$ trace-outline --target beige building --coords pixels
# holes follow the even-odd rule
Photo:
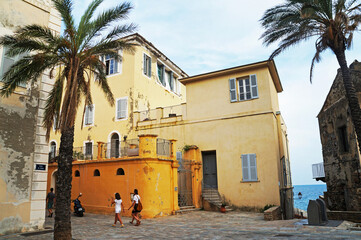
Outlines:
[[[179,159],[182,159],[181,154],[189,149],[191,145],[195,145],[198,149],[203,176],[203,196],[211,189],[218,191],[224,202],[236,208],[262,209],[267,205],[275,205],[282,206],[284,218],[293,218],[293,201],[288,149],[287,130],[279,110],[278,93],[283,91],[274,61],[264,61],[184,78],[179,81],[186,86],[187,93],[186,102],[178,112],[168,114],[167,108],[159,108],[149,111],[146,115],[142,112],[135,113],[134,124],[137,134],[155,134],[162,138],[177,140]]]
[[[52,86],[52,82],[45,73],[35,86],[24,85],[17,88],[14,94],[8,98],[0,98],[0,234],[23,231],[42,228],[45,220],[45,206],[47,173],[48,153],[48,144],[45,138],[45,131],[42,127],[42,116],[46,98]],[[30,24],[39,24],[48,27],[59,34],[61,18],[50,5],[51,0],[0,0],[0,35],[11,34],[16,28]],[[6,49],[0,47],[0,77],[17,59],[5,55]]]

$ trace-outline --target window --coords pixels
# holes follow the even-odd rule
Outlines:
[[[115,59],[116,58],[109,56],[111,55],[106,55],[101,57],[102,61],[105,65],[105,69],[106,75],[108,75],[115,74],[120,72],[119,70],[121,67],[120,62]]]
[[[92,149],[93,151],[92,146],[93,148],[92,144],[93,146],[92,142],[86,142],[85,145],[85,159],[92,159],[92,151],[93,153]]]
[[[50,159],[52,159],[56,157],[56,144],[53,140],[50,144],[50,154],[49,152]]]
[[[241,155],[242,165],[242,173],[243,177],[242,181],[258,181],[257,174],[257,173],[256,154],[243,154]]]
[[[256,98],[258,98],[258,91],[257,80],[256,75],[251,75],[249,76],[250,77],[234,79],[236,78],[229,79],[230,97],[230,101],[233,102],[248,100]]]
[[[117,175],[125,175],[124,170],[122,168],[118,168],[117,171]]]
[[[76,170],[74,176],[76,177],[80,177],[80,173],[79,170]]]
[[[165,66],[159,63],[157,65],[158,71],[158,75],[159,81],[163,84],[161,85],[166,86],[165,78],[164,74],[165,76]]]
[[[94,172],[94,176],[100,176],[100,171],[97,169],[95,169]]]
[[[90,106],[86,106],[85,114],[84,119],[85,117],[84,121],[84,124],[87,125],[92,125],[94,122],[94,105],[88,105]]]
[[[346,125],[344,125],[338,128],[339,145],[339,148],[342,153],[350,152],[349,151],[349,147],[347,134],[347,130]]]
[[[174,91],[174,85],[173,72],[169,71],[166,72],[166,73],[169,86],[170,90],[173,91]]]
[[[7,48],[4,47],[3,50],[3,55],[1,61],[0,76],[0,80],[1,82],[4,75],[11,67],[15,62],[19,60],[26,55],[24,54],[13,57],[7,56]],[[22,87],[26,87],[26,83],[20,83],[19,86]]]
[[[127,98],[119,98],[121,99],[117,99],[116,114],[116,119],[126,119],[127,117]]]
[[[143,56],[143,72],[146,76],[151,77],[151,57],[145,54]]]

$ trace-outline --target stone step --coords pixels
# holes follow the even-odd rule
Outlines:
[[[195,209],[195,206],[182,206],[181,205],[180,210],[182,210]]]
[[[181,209],[177,211],[176,210],[176,215],[181,214],[189,213],[190,212],[202,210],[199,208],[194,208],[196,207],[192,208],[186,209]]]

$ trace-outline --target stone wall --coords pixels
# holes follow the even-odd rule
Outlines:
[[[53,83],[45,73],[35,84],[17,88],[9,98],[0,98],[0,235],[9,233],[42,228],[45,220],[45,206],[47,171],[47,164],[49,148],[45,136],[45,131],[42,125],[42,121],[46,98],[52,87]],[[0,0],[0,35],[12,34],[15,29],[26,24],[38,24],[47,26],[55,32],[60,33],[60,16],[51,6],[49,0]],[[0,46],[0,73],[4,50]],[[46,169],[36,170],[37,163]]]
[[[324,163],[325,175],[325,179],[327,186],[327,191],[325,194],[325,199],[329,209],[342,211],[346,210],[351,211],[359,210],[361,206],[361,189],[360,160],[354,127],[352,123],[347,100],[345,94],[341,73],[339,70],[323,107],[318,117]],[[355,61],[350,67],[353,81],[356,88],[357,92],[361,92],[361,64]]]

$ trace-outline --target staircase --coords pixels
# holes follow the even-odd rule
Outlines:
[[[201,209],[199,208],[195,208],[195,206],[182,206],[181,205],[180,210],[176,211],[177,216],[179,214],[181,214],[188,213],[193,211],[197,211]]]
[[[204,188],[203,187],[202,192],[203,201],[205,201],[209,203],[211,209],[209,210],[215,210],[219,211],[220,207],[221,209],[222,202],[221,198],[219,194],[218,189],[212,188]],[[227,212],[228,211],[233,211],[233,209],[229,206],[225,206]],[[205,205],[204,203],[203,205]]]

